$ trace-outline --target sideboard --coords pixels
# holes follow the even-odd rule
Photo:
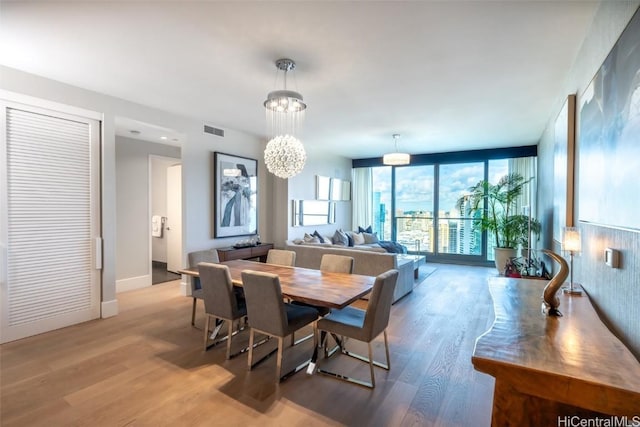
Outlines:
[[[274,248],[273,243],[262,243],[254,246],[235,248],[236,247],[218,248],[217,250],[220,263],[221,262],[240,259],[250,259],[259,258],[261,262],[266,262],[267,255],[269,250]]]
[[[609,419],[613,416],[626,418],[630,425],[640,425],[640,363],[629,350],[601,321],[587,295],[572,296],[559,293],[561,317],[549,317],[541,313],[542,294],[546,281],[497,277],[489,279],[489,289],[494,303],[495,319],[491,329],[477,339],[472,359],[475,369],[495,377],[492,417],[492,426],[548,426],[567,425],[580,419]]]

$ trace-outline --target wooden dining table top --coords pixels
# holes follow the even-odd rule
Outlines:
[[[353,274],[324,272],[319,270],[299,267],[291,267],[245,260],[233,260],[219,263],[228,267],[234,285],[242,287],[242,271],[249,270],[274,274],[279,276],[282,294],[293,300],[319,306],[331,308],[343,308],[371,292],[376,277]],[[190,268],[177,271],[182,274],[199,277],[198,268]]]

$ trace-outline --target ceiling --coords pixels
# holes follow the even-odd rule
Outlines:
[[[574,0],[448,1],[287,1],[200,2],[2,1],[0,8],[0,63],[6,66],[189,117],[220,128],[232,128],[263,136],[266,130],[263,102],[268,92],[277,88],[275,60],[286,56],[297,62],[292,89],[301,92],[308,106],[302,140],[309,151],[326,150],[351,158],[377,157],[393,149],[392,133],[400,133],[399,149],[414,154],[536,144],[562,94],[565,79],[593,18],[599,2]]]

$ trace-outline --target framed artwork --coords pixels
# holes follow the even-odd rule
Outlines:
[[[257,234],[257,191],[258,187],[257,160],[218,152],[214,152],[214,238],[250,235]]]
[[[562,241],[562,231],[565,226],[570,227],[574,226],[573,222],[574,214],[574,176],[575,154],[575,129],[576,95],[571,93],[565,102],[555,122],[554,139],[554,182],[553,205],[553,238],[559,246]]]
[[[636,12],[580,99],[579,130],[579,221],[618,228],[640,231],[640,216],[637,211],[640,204],[640,192],[636,187],[639,173],[640,145],[637,140],[640,133],[640,12]]]

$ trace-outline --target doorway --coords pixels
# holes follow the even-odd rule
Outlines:
[[[170,129],[117,116],[115,121],[116,127],[116,208],[117,212],[116,261],[116,293],[152,286],[153,280],[152,255],[154,241],[166,242],[166,235],[160,226],[166,226],[161,219],[167,217],[165,195],[165,170],[171,164],[181,164],[181,145],[185,139],[184,135]],[[154,175],[151,158],[163,158],[170,163],[158,169],[161,179]],[[158,237],[152,237],[153,231],[152,219],[154,215],[159,217],[158,225],[162,234]],[[157,180],[161,181],[155,197],[152,184]],[[157,208],[153,206],[153,199],[162,201],[161,207]],[[159,258],[163,262],[167,261],[163,258]]]
[[[150,171],[149,192],[151,219],[151,259],[152,285],[180,279],[180,275],[175,272],[181,267],[182,240],[181,236],[182,224],[181,202],[182,198],[181,183],[181,165],[177,159],[157,156],[149,156]]]

